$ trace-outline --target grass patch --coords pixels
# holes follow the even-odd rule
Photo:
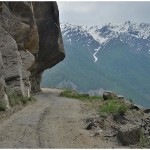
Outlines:
[[[127,105],[123,104],[125,103],[119,102],[120,101],[113,99],[115,100],[110,100],[100,106],[100,112],[106,113],[110,113],[114,115],[124,115],[126,112],[128,108]]]
[[[29,100],[29,98],[28,97],[24,97],[23,95],[18,94],[13,91],[9,90],[7,90],[7,94],[9,99],[10,106],[13,107],[17,105],[23,104],[23,105],[27,103]]]
[[[61,92],[60,96],[65,97],[77,99],[85,101],[102,100],[101,99],[103,98],[100,96],[89,96],[89,94],[82,94],[75,92],[77,91],[66,90],[62,92]]]
[[[21,100],[22,104],[26,104],[29,100],[29,98],[25,96],[22,96],[21,94],[20,98],[20,102]]]
[[[8,91],[6,92],[8,96],[10,106],[14,107],[15,105],[19,105],[20,103],[19,97],[15,92],[11,91],[6,90]]]

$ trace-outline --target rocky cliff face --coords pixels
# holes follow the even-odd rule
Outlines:
[[[58,8],[56,2],[0,2],[0,100],[8,104],[7,100],[6,89],[10,90],[14,90],[16,93],[21,94],[25,96],[29,96],[31,92],[40,92],[40,86],[41,76],[44,70],[52,67],[59,62],[63,60],[65,56],[59,22],[59,13]]]

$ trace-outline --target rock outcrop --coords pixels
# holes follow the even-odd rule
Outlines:
[[[117,95],[111,91],[105,91],[103,94],[103,98],[104,100],[108,100],[112,99],[117,98]]]
[[[40,92],[40,84],[41,78],[43,71],[54,66],[54,65],[63,60],[65,56],[59,21],[59,13],[58,8],[56,2],[0,2],[0,100],[5,100],[5,104],[7,100],[5,89],[13,90],[18,94],[26,96],[30,96],[30,92]]]
[[[127,125],[122,125],[118,132],[118,135],[117,135],[120,142],[124,145],[137,144],[140,140],[140,132],[141,134],[140,128],[139,126],[130,124],[125,124]]]
[[[32,90],[33,92],[37,92],[40,90],[38,82],[40,81],[41,77],[41,75],[43,72],[45,70],[52,67],[64,58],[64,51],[62,37],[60,29],[59,20],[59,14],[57,4],[53,2],[54,3],[46,2],[37,3],[35,2],[33,6],[34,6],[36,22],[37,22],[39,37],[39,47],[38,56],[34,64],[31,68],[31,74],[32,72],[31,79]]]

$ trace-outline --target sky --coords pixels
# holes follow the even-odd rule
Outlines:
[[[74,25],[84,25],[91,26],[98,25],[98,26],[110,23],[116,24],[120,23],[124,23],[125,21],[129,21],[137,23],[145,22],[146,23],[150,23],[150,1],[144,2],[141,1],[135,2],[128,1],[124,2],[119,1],[115,2],[110,1],[112,2],[104,1],[106,2],[101,1],[97,1],[93,2],[87,1],[81,2],[83,1],[69,1],[59,1],[58,4],[60,20],[61,23],[65,22],[66,23],[70,23]]]

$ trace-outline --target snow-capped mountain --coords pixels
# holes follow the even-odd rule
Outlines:
[[[65,24],[61,24],[61,28],[62,32],[63,40],[68,43],[74,42],[74,44],[82,44],[82,46],[86,46],[90,48],[91,46],[95,48],[97,48],[99,45],[98,41],[96,41],[93,37],[88,31],[87,27],[78,26],[76,25],[72,25],[67,23]]]
[[[146,23],[142,23],[138,24],[129,22],[131,21],[126,21],[125,23],[117,25],[109,24],[111,23],[101,26],[102,27],[96,26],[91,27],[72,25],[67,23],[65,24],[61,24],[62,36],[63,34],[64,41],[69,43],[74,42],[74,44],[79,44],[79,43],[88,48],[91,49],[91,46],[93,49],[93,53],[94,61],[95,63],[98,59],[96,55],[100,49],[106,45],[109,41],[113,39],[117,39],[124,43],[129,45],[129,46],[135,50],[138,50],[135,52],[142,52],[150,54],[150,24]]]
[[[132,98],[134,102],[145,107],[150,107],[150,83],[149,85],[150,77],[150,68],[149,70],[150,62],[150,24],[144,23],[136,24],[128,21],[124,23],[116,25],[111,24],[107,24],[102,26],[96,26],[90,27],[73,25],[69,24],[61,24],[61,27],[65,50],[66,52],[66,58],[60,63],[51,69],[44,72],[43,77],[42,85],[46,87],[57,87],[75,89],[81,92],[92,93],[101,93],[98,89],[109,90],[113,91],[121,95],[123,95],[127,98]]]

